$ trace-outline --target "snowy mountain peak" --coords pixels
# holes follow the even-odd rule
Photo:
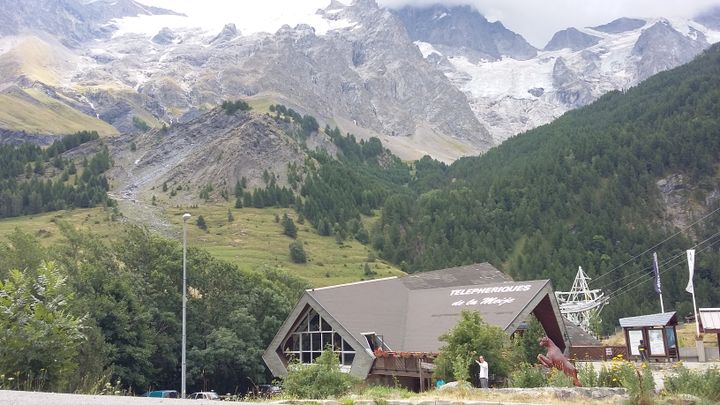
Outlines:
[[[566,48],[575,51],[585,49],[597,44],[601,38],[582,32],[575,28],[572,27],[555,33],[543,50],[546,51],[555,51]]]
[[[532,58],[537,54],[537,50],[533,47],[521,36],[509,30],[500,22],[490,22],[475,9],[469,6],[461,6],[447,7],[440,4],[423,8],[408,6],[393,12],[402,22],[413,41],[419,41],[432,44],[436,47],[463,48],[475,53],[476,57],[493,60],[508,57],[522,60]],[[446,53],[451,53],[445,48]]]
[[[240,35],[239,31],[234,23],[227,23],[223,28],[220,33],[217,34],[210,42],[211,44],[215,44],[223,42],[231,41]]]
[[[642,80],[655,74],[681,64],[687,63],[709,45],[705,35],[693,27],[686,25],[687,35],[677,30],[674,24],[665,19],[660,19],[649,27],[643,30],[632,50],[632,55],[638,59],[637,68],[638,79]]]
[[[584,29],[570,28],[556,33],[546,47],[534,57],[520,60],[509,57],[498,59],[477,57],[477,53],[463,48],[450,48],[431,36],[416,42],[426,60],[438,67],[460,89],[465,93],[476,115],[489,130],[497,144],[511,136],[551,121],[566,111],[589,103],[611,90],[625,89],[654,74],[688,62],[711,43],[720,41],[720,33],[696,22],[676,19],[643,19],[619,18],[607,24]],[[423,21],[442,15],[435,9]],[[451,19],[450,14],[439,21]]]
[[[645,26],[646,21],[642,19],[628,18],[622,17],[624,18],[619,18],[609,23],[603,25],[592,27],[590,28],[596,31],[603,32],[609,34],[617,34],[636,30]]]

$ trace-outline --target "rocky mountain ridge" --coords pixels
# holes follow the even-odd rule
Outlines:
[[[251,111],[237,111],[229,115],[224,109],[217,107],[192,120],[165,128],[158,128],[139,135],[126,135],[113,139],[109,144],[115,163],[109,174],[113,187],[113,197],[124,203],[148,203],[152,193],[161,196],[160,189],[176,190],[177,196],[172,199],[171,204],[190,204],[197,203],[198,194],[203,187],[209,186],[213,188],[212,199],[220,199],[220,192],[232,191],[236,183],[244,177],[250,190],[256,187],[265,187],[261,180],[264,172],[275,174],[279,184],[287,184],[288,164],[292,163],[302,166],[307,155],[297,139],[291,137],[289,124],[268,115]],[[323,133],[315,133],[304,142],[311,148],[319,147],[334,153],[335,147]]]
[[[404,144],[394,149],[411,160],[429,152],[446,161],[458,156],[480,153],[493,145],[485,128],[480,124],[467,103],[465,95],[454,87],[447,78],[424,59],[395,16],[372,1],[357,1],[350,6],[334,3],[326,9],[317,11],[335,28],[321,36],[309,25],[285,26],[275,33],[242,36],[233,25],[227,25],[220,33],[209,36],[195,30],[172,30],[164,28],[150,38],[135,33],[100,39],[73,54],[77,59],[71,70],[63,69],[58,92],[75,101],[81,101],[98,117],[125,132],[135,132],[133,116],[149,115],[167,123],[184,122],[198,116],[200,112],[227,99],[246,97],[269,98],[315,116],[324,123],[332,123],[362,136],[380,135],[392,147],[395,140]]]
[[[446,43],[416,42],[426,59],[436,65],[468,98],[473,110],[481,123],[487,127],[497,144],[512,136],[549,122],[571,109],[586,105],[609,91],[626,89],[657,73],[688,62],[713,43],[720,41],[720,32],[698,22],[661,19],[639,19],[621,18],[607,24],[590,28],[570,28],[557,32],[546,46],[532,58],[515,58],[507,56],[500,59],[478,58],[475,52],[467,51],[463,46],[449,47]],[[468,13],[466,8],[455,8],[451,12]],[[712,21],[706,15],[705,21]]]
[[[436,46],[443,46],[463,49],[467,52],[476,51],[476,57],[491,60],[496,60],[506,57],[522,60],[529,59],[537,55],[537,50],[520,35],[509,30],[499,21],[490,23],[486,18],[469,6],[448,7],[441,5],[435,5],[427,8],[420,8],[407,6],[392,12],[398,17],[405,27],[412,40],[430,43]]]

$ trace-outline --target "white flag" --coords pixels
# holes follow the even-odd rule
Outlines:
[[[689,249],[691,250],[687,250],[687,257],[689,269],[689,281],[686,290],[689,293],[694,294],[693,276],[694,272],[694,260],[695,250],[693,249]]]
[[[657,294],[662,294],[661,288],[660,273],[656,251],[653,254],[653,270],[655,279],[654,283],[654,287]]]

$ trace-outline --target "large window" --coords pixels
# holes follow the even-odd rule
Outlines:
[[[283,344],[283,351],[288,359],[297,359],[303,363],[313,363],[326,347],[332,347],[333,351],[338,354],[341,364],[347,366],[351,365],[355,355],[353,348],[336,332],[332,328],[315,310],[309,308],[297,326]]]

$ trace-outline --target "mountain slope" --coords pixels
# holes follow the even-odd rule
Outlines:
[[[109,136],[118,135],[118,130],[100,119],[83,114],[69,105],[49,97],[40,90],[32,88],[28,89],[11,88],[0,92],[0,105],[6,106],[0,110],[0,128],[11,128],[16,131],[23,131],[29,133],[60,135],[69,134],[85,130],[90,131],[97,131],[100,135]]]
[[[205,49],[207,62],[198,61],[197,47],[176,48],[172,50],[159,49],[155,61],[145,61],[157,65],[162,74],[152,76],[138,90],[155,101],[159,92],[151,92],[157,79],[166,78],[179,86],[172,99],[181,111],[209,99],[217,103],[224,97],[243,95],[268,94],[279,95],[279,101],[315,116],[323,122],[335,123],[347,130],[358,134],[385,135],[385,140],[392,144],[394,136],[401,139],[411,135],[426,134],[429,138],[465,141],[465,154],[486,150],[491,146],[486,130],[479,123],[467,105],[467,100],[447,79],[424,60],[395,17],[372,2],[355,2],[352,6],[335,5],[319,12],[337,28],[319,36],[311,26],[283,27],[273,35],[237,38],[233,41],[216,43]],[[199,74],[189,82],[185,78],[187,71],[195,71]],[[192,84],[196,90],[188,94],[182,89]],[[171,111],[166,111],[166,117],[172,119]],[[163,106],[169,103],[158,100]]]
[[[211,186],[216,190],[214,197],[222,190],[231,193],[236,184],[245,176],[250,189],[263,186],[262,175],[265,171],[278,175],[284,185],[289,163],[302,164],[307,154],[300,149],[300,143],[286,133],[287,125],[260,113],[239,111],[230,115],[220,108],[216,108],[191,121],[166,128],[157,129],[135,136],[125,136],[115,139],[111,144],[115,164],[109,175],[114,185],[113,194],[125,202],[136,201],[148,201],[152,190],[163,188],[179,191],[177,196],[169,199],[172,205],[198,203],[200,190],[206,186]],[[322,145],[324,140],[319,139],[317,144]]]
[[[66,47],[56,38],[43,33],[25,33],[20,35],[0,36],[0,94],[7,100],[17,101],[0,104],[0,115],[7,118],[0,121],[0,128],[12,131],[25,131],[36,134],[67,134],[82,130],[97,130],[102,134],[113,135],[119,132],[133,133],[138,131],[134,119],[138,118],[153,126],[157,125],[157,119],[145,109],[146,104],[142,97],[132,89],[114,85],[98,75],[93,75],[93,86],[77,85],[73,83],[77,68],[88,62],[76,49]]]
[[[416,168],[418,197],[400,195],[388,198],[374,237],[385,258],[406,263],[408,269],[431,269],[487,260],[520,279],[550,277],[558,290],[568,289],[579,264],[596,280],[590,286],[605,288],[613,297],[603,316],[612,322],[605,325],[610,330],[618,316],[654,312],[657,308],[651,285],[651,256],[638,254],[698,220],[698,224],[655,247],[660,257],[666,302],[673,302],[673,309],[685,314],[691,308],[683,288],[687,276],[681,261],[685,250],[699,241],[696,288],[702,289],[702,305],[710,305],[720,299],[718,261],[720,215],[714,210],[720,206],[720,177],[716,174],[720,163],[720,119],[716,113],[720,107],[720,46],[716,45],[689,64],[657,75],[625,92],[611,92],[589,106],[567,113],[555,122],[511,139],[480,157],[460,159],[450,167],[424,162]],[[710,211],[715,213],[707,219],[701,218]]]
[[[146,6],[131,0],[3,0],[0,3],[0,36],[9,35],[15,35],[28,31],[41,31],[55,36],[70,46],[78,46],[83,42],[93,38],[110,35],[112,28],[106,25],[110,20],[127,16],[169,14],[177,14],[169,10]]]

